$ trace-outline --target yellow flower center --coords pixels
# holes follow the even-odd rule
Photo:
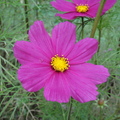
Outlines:
[[[64,56],[60,57],[57,55],[55,55],[55,56],[50,59],[52,59],[51,62],[51,66],[52,66],[54,70],[61,72],[63,72],[69,68],[70,66],[69,67],[69,63],[68,59],[63,57]]]
[[[84,13],[88,11],[89,9],[89,7],[86,3],[85,5],[81,4],[82,5],[77,5],[76,7],[76,11],[79,12]]]

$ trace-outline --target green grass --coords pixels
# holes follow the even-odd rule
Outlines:
[[[68,112],[69,107],[69,103],[62,104],[55,102],[46,101],[43,95],[43,90],[33,93],[28,92],[23,89],[20,83],[17,79],[17,74],[16,72],[20,65],[13,56],[13,52],[12,48],[15,42],[19,40],[28,40],[27,32],[31,24],[36,20],[40,20],[44,21],[46,29],[50,33],[53,27],[60,22],[66,21],[58,17],[54,17],[54,15],[57,11],[48,3],[53,0],[29,0],[27,4],[20,2],[20,0],[4,0],[0,2],[0,120],[66,120]],[[94,63],[95,60],[99,64],[103,65],[108,68],[111,75],[106,83],[102,84],[97,87],[99,87],[100,97],[104,98],[107,102],[107,107],[102,108],[102,114],[103,120],[120,120],[120,61],[120,23],[119,25],[120,19],[120,14],[119,9],[120,1],[118,1],[116,5],[103,16],[101,25],[99,25],[94,38],[99,39],[99,33],[98,29],[101,29],[102,33],[101,36],[100,49],[98,54],[96,54],[90,62]],[[73,100],[73,106],[71,116],[71,120],[99,120],[100,116],[100,108],[94,105],[95,101],[88,102],[83,104]],[[91,20],[84,28],[84,37],[89,37],[90,33],[93,23]],[[77,25],[80,23],[80,18],[70,21]],[[77,32],[77,40],[79,40],[81,36],[80,35],[80,30],[78,27]],[[25,10],[25,6],[27,6],[27,17]],[[26,23],[26,16],[28,19],[28,23]]]

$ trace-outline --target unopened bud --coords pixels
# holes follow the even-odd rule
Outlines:
[[[99,106],[103,106],[104,105],[104,101],[105,100],[102,99],[98,100],[98,104]]]

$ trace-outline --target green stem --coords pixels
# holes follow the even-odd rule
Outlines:
[[[99,8],[95,19],[91,33],[90,37],[93,38],[94,38],[95,32],[100,18],[104,5],[106,1],[107,0],[101,0]]]
[[[67,120],[70,120],[70,118],[72,107],[73,99],[71,97],[70,104],[70,105],[68,113]]]
[[[100,120],[102,120],[102,108],[100,106]]]
[[[99,53],[101,40],[102,32],[102,26],[101,28],[102,21],[102,17],[101,17],[99,26],[98,31],[98,35],[99,33],[98,38],[99,45],[97,53]]]
[[[26,27],[27,30],[29,28],[29,24],[28,13],[28,1],[26,0],[24,0],[25,5],[24,9],[25,13],[25,17]]]
[[[81,18],[82,22],[81,24],[82,24],[81,32],[82,40],[84,37],[84,17]]]

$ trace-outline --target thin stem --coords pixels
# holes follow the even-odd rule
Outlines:
[[[0,16],[0,31],[2,31],[2,18]]]
[[[99,52],[100,48],[101,37],[101,33],[102,33],[101,29],[99,29],[99,38],[98,39],[99,45],[97,53]]]
[[[101,0],[99,8],[95,19],[91,33],[90,37],[93,38],[94,38],[95,32],[100,18],[104,5],[106,1],[107,0]]]
[[[81,34],[83,40],[84,37],[84,17],[81,17],[82,22],[81,25],[82,23]]]
[[[101,39],[102,33],[102,26],[101,28],[102,21],[102,17],[101,17],[99,26],[98,30],[99,36],[98,37],[99,47],[97,53],[99,52],[100,48]]]
[[[70,120],[70,118],[72,107],[73,99],[71,97],[69,109],[68,113],[67,120]]]
[[[100,120],[102,120],[102,108],[100,106]]]
[[[25,5],[24,9],[25,13],[25,17],[26,27],[27,30],[29,28],[29,24],[28,13],[28,8],[27,4],[28,6],[28,1],[26,0],[24,0]]]
[[[77,30],[80,29],[80,33],[79,35],[78,38],[83,39],[84,38],[84,27],[85,27],[85,25],[87,25],[90,21],[92,21],[93,19],[89,19],[85,21],[83,17],[81,18],[81,22],[80,23],[76,23],[80,25],[77,28]],[[81,29],[80,28],[81,28]]]

